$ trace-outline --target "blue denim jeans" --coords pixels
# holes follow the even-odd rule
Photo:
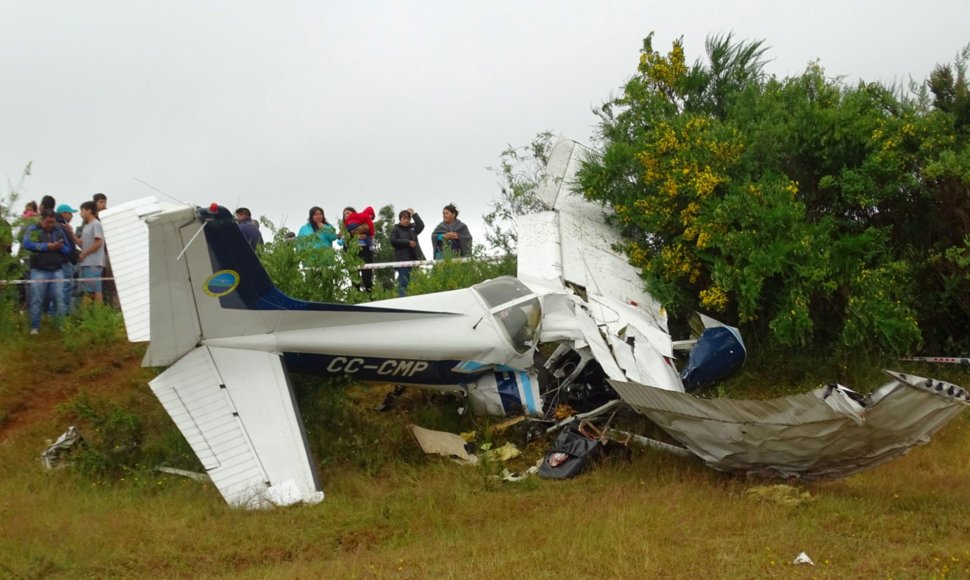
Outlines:
[[[405,297],[410,280],[411,268],[407,267],[408,268],[396,268],[398,276],[398,293],[399,297]]]
[[[54,303],[54,313],[56,317],[58,326],[60,326],[66,313],[64,299],[64,282],[62,281],[63,269],[51,271],[31,269],[29,278],[33,281],[59,280],[55,282],[38,282],[30,285],[29,296],[29,307],[31,322],[31,329],[39,329],[45,305],[49,298]]]
[[[63,276],[66,280],[63,285],[64,305],[64,311],[66,315],[72,311],[73,303],[73,298],[75,286],[75,278],[77,269],[76,265],[66,262],[63,267]]]

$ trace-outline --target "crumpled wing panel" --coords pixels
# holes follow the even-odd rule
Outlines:
[[[889,373],[894,379],[871,394],[865,407],[849,405],[844,399],[846,390],[821,388],[808,393],[764,401],[738,401],[726,399],[702,399],[683,393],[667,391],[633,383],[609,381],[626,403],[651,419],[711,467],[722,471],[795,477],[809,480],[840,478],[906,454],[913,446],[928,442],[931,436],[970,404],[966,390],[948,383],[895,373]]]
[[[315,503],[324,499],[302,430],[302,424],[278,354],[203,346],[192,351],[150,383],[152,389],[200,459],[213,482],[228,503],[234,507],[259,508],[300,502]]]
[[[518,246],[517,277],[536,291],[546,288],[553,290],[563,290],[562,271],[562,250],[560,241],[559,222],[558,214],[553,210],[520,216],[516,220]]]

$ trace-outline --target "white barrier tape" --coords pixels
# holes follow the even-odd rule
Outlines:
[[[373,263],[361,265],[359,269],[371,270],[387,268],[399,268],[420,266],[431,265],[445,260],[437,260],[431,259],[429,260],[418,260],[410,261],[388,262]],[[450,260],[453,262],[464,262],[473,261],[477,258],[467,257],[465,258],[457,258]]]
[[[361,265],[358,269],[365,270],[375,270],[389,268],[398,268],[426,266],[445,261],[441,260],[428,259],[424,260],[389,262],[373,263]],[[69,279],[58,279],[54,280],[16,280],[8,281],[0,280],[0,285],[9,284],[15,285],[19,284],[42,283],[49,283],[65,281]],[[468,257],[463,258],[454,258],[449,260],[453,262],[486,261],[499,261],[502,257],[487,257],[483,259]],[[106,281],[115,279],[112,277],[105,277],[101,278],[86,278],[83,280],[94,280],[98,279]],[[80,280],[80,278],[74,278],[70,280]]]
[[[63,279],[31,280],[0,280],[0,285],[24,285],[38,283],[73,282],[98,280],[107,281],[114,280],[114,277],[82,278],[78,277],[78,278]]]

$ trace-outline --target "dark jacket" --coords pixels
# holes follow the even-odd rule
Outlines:
[[[472,251],[472,237],[466,225],[456,218],[451,224],[442,221],[434,230],[432,234],[432,241],[434,249],[434,255],[435,259],[439,259],[443,257],[443,248],[449,245],[454,256],[470,256]],[[459,235],[458,239],[450,240],[450,244],[446,244],[447,240],[444,240],[443,235],[449,232],[455,232]]]
[[[424,224],[418,214],[414,212],[411,225],[407,228],[402,227],[399,223],[395,225],[391,232],[390,241],[394,249],[394,261],[424,260],[425,258],[418,239],[418,235],[424,230]],[[411,240],[415,242],[415,247],[410,247]]]
[[[238,222],[238,226],[248,244],[255,250],[257,246],[263,244],[263,239],[259,229],[259,225],[250,218],[246,218]]]
[[[30,252],[30,268],[39,270],[52,271],[60,269],[68,259],[72,245],[69,239],[62,229],[56,225],[49,234],[38,224],[31,224],[25,231],[22,241],[22,247]],[[48,250],[48,243],[62,242],[61,250]]]
[[[73,231],[69,223],[58,213],[55,218],[56,222],[56,227],[61,229],[65,235],[66,243],[69,247],[69,251],[66,253],[68,261],[73,264],[77,264],[79,259],[80,249],[74,243],[72,235]]]

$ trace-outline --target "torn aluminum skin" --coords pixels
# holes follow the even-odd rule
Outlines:
[[[840,385],[828,385],[808,393],[762,401],[697,398],[691,395],[615,380],[609,382],[624,401],[638,412],[648,417],[712,468],[720,471],[815,480],[823,480],[844,477],[904,455],[914,446],[927,443],[933,435],[970,404],[970,393],[957,385],[886,370],[892,380],[864,397]]]

